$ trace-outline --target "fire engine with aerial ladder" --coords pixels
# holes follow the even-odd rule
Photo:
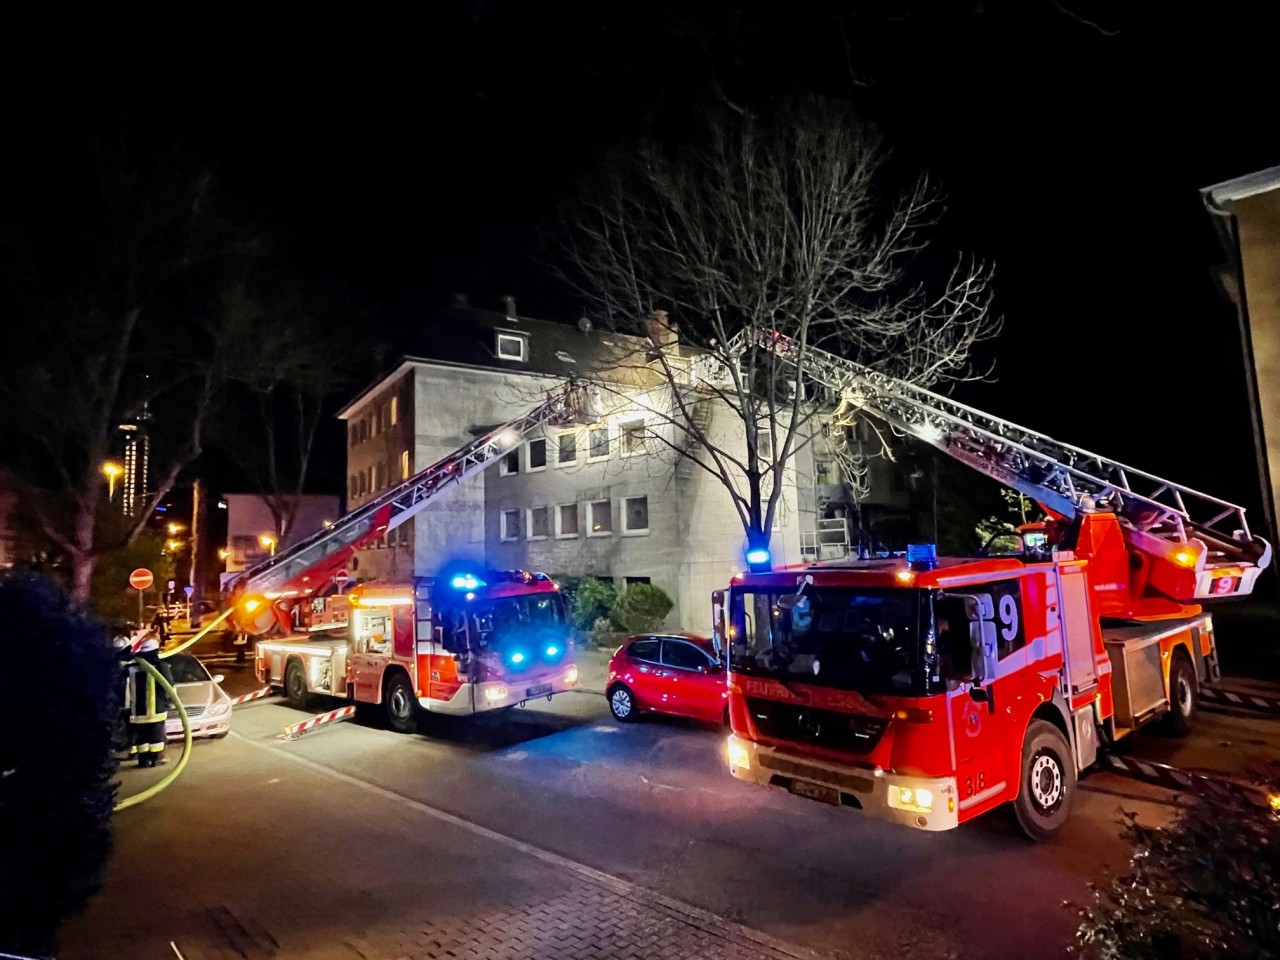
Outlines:
[[[498,710],[574,689],[578,680],[568,619],[559,586],[542,572],[485,570],[473,564],[450,561],[434,577],[362,582],[347,590],[346,570],[354,553],[412,519],[453,486],[483,470],[514,449],[526,433],[540,426],[573,422],[585,415],[586,389],[571,381],[551,392],[535,409],[489,431],[314,534],[239,575],[223,592],[237,630],[263,638],[255,644],[255,671],[260,682],[283,692],[292,705],[304,707],[313,694],[344,698],[359,708],[383,710],[389,727],[402,732],[414,730],[420,711],[466,716]]]
[[[731,733],[725,753],[734,777],[925,830],[947,830],[1008,802],[1025,834],[1038,841],[1052,837],[1068,818],[1079,776],[1096,764],[1113,745],[1156,720],[1183,737],[1195,721],[1200,690],[1220,678],[1212,621],[1202,602],[1247,595],[1271,559],[1271,545],[1250,533],[1242,508],[994,417],[941,395],[775,333],[738,337],[736,349],[770,351],[805,379],[1037,502],[1049,520],[1020,527],[1008,550],[986,549],[976,558],[938,558],[933,544],[911,546],[901,558],[817,562],[768,571],[767,557],[713,596],[713,629],[727,655]]]

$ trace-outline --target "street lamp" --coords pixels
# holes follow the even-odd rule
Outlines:
[[[107,477],[109,489],[109,501],[113,500],[115,482],[116,478],[123,474],[123,469],[120,464],[112,461],[107,461],[102,464],[102,474]]]
[[[167,532],[171,535],[177,535],[183,528],[182,524],[172,522],[167,525]]]
[[[270,556],[274,556],[277,543],[276,538],[269,534],[260,534],[259,542],[262,547],[269,550]]]
[[[182,545],[180,541],[173,539],[171,539],[166,542],[167,549],[172,553],[176,553],[180,550]]]
[[[226,548],[220,548],[218,551],[218,558],[225,561],[230,555],[230,551]]]

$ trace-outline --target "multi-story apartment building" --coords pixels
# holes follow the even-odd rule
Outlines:
[[[608,332],[518,317],[510,300],[505,314],[455,306],[440,327],[449,333],[421,356],[408,356],[338,413],[348,426],[348,510],[434,462],[476,436],[523,413],[573,375],[598,381],[587,422],[533,432],[495,466],[453,489],[373,549],[360,552],[355,572],[361,579],[431,574],[452,559],[467,558],[494,568],[531,568],[555,575],[592,575],[623,583],[650,582],[665,589],[675,603],[669,626],[707,631],[710,594],[743,565],[745,537],[731,498],[721,481],[684,456],[685,433],[670,424],[671,389],[643,363],[651,341]],[[849,549],[844,518],[820,528],[821,514],[837,517],[831,502],[839,485],[836,461],[811,445],[788,465],[771,542],[774,563],[795,563],[808,556],[841,555]],[[716,446],[745,449],[742,422],[709,401],[699,424]]]

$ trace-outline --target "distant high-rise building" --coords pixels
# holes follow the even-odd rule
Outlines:
[[[147,403],[144,402],[138,415],[120,424],[119,429],[123,436],[123,472],[121,490],[121,510],[125,516],[134,516],[145,501],[149,488],[149,439],[148,424],[152,418]]]

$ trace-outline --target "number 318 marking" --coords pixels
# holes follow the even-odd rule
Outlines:
[[[975,777],[971,776],[964,779],[963,788],[963,800],[973,796],[975,792]],[[976,791],[980,792],[985,789],[985,772],[979,772],[976,776]]]

